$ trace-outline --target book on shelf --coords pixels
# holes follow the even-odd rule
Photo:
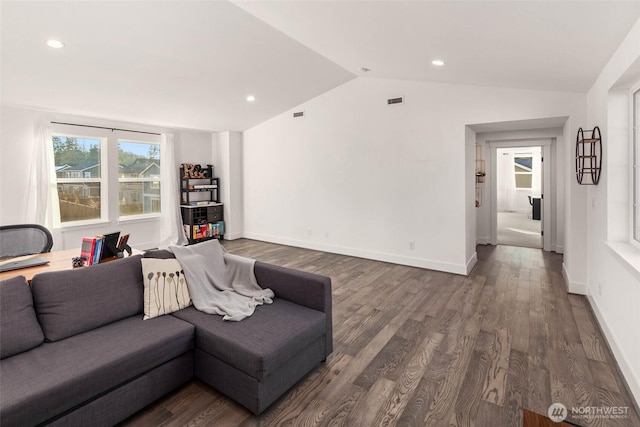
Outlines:
[[[199,225],[194,225],[193,228],[193,239],[200,239],[210,237],[210,224],[201,224]]]
[[[95,248],[93,256],[93,261],[90,265],[94,265],[99,263],[101,259],[102,253],[104,247],[105,239],[101,237],[95,237]]]
[[[214,189],[218,188],[218,186],[214,184],[195,184],[193,185],[189,185],[189,189],[191,190],[204,189]]]
[[[218,238],[224,234],[224,223],[225,222],[221,221],[216,223],[210,223],[193,225],[185,224],[183,225],[186,236],[191,240],[195,240],[207,238]]]
[[[93,237],[83,237],[81,247],[81,254],[80,256],[85,266],[89,266],[97,264],[106,258],[115,257],[122,253],[122,247],[128,247],[127,243],[129,238],[129,234],[126,234],[121,237],[119,232],[102,235],[96,235]]]
[[[96,239],[89,237],[85,237],[82,239],[81,250],[81,254],[80,256],[85,266],[91,266],[94,260],[94,255]]]
[[[223,235],[224,235],[224,223],[223,221],[219,221],[219,222],[211,224],[212,228],[212,237],[219,237]]]

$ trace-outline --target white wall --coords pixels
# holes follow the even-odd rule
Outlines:
[[[213,139],[216,162],[219,166],[216,173],[220,180],[221,200],[224,204],[225,240],[233,240],[242,237],[243,225],[243,193],[242,178],[243,174],[242,163],[242,134],[238,132],[228,131],[218,133]]]
[[[630,176],[629,156],[630,158],[629,100],[631,84],[640,82],[640,19],[605,67],[588,94],[588,118],[584,128],[599,126],[602,132],[604,165],[599,185],[586,187],[587,196],[583,206],[575,206],[586,214],[589,240],[587,262],[581,264],[589,266],[586,292],[626,379],[637,402],[640,402],[640,334],[637,329],[640,324],[640,272],[640,250],[630,245],[630,210],[631,196],[629,188]]]
[[[245,132],[244,147],[245,236],[253,238],[465,274],[475,245],[474,171],[475,145],[465,129],[466,124],[565,116],[584,117],[585,95],[366,78],[358,78]],[[386,98],[403,95],[407,99],[404,105],[386,106]],[[305,109],[306,118],[292,119],[292,112]]]
[[[56,121],[139,130],[153,132],[171,132],[175,133],[176,155],[178,163],[184,162],[205,164],[213,161],[211,133],[180,130],[174,130],[143,125],[110,121],[28,109],[3,106],[0,111],[0,161],[2,165],[0,169],[0,221],[1,225],[24,223],[26,215],[26,196],[28,188],[28,166],[34,143],[34,131],[38,122],[42,120]],[[157,246],[159,239],[159,220],[155,219],[118,221],[117,217],[95,225],[70,227],[64,228],[54,243],[54,249],[78,248],[82,237],[113,231],[131,232],[130,244],[134,247],[141,249]]]

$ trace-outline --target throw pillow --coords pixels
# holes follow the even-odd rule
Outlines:
[[[142,268],[144,283],[144,320],[149,319],[174,312],[187,307],[192,304],[184,273],[180,264],[176,259],[164,259],[142,258]]]

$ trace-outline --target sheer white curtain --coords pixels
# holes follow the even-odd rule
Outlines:
[[[514,153],[504,150],[497,150],[497,207],[500,212],[507,212],[516,211],[517,205],[516,206],[517,199],[515,179],[514,168]]]
[[[160,248],[166,248],[172,245],[185,245],[187,242],[183,227],[179,204],[181,199],[177,173],[177,164],[175,160],[175,147],[173,134],[162,134],[160,151],[161,155],[161,171],[160,175],[161,187],[161,211]]]
[[[62,249],[62,244],[60,224],[59,203],[56,182],[56,177],[51,125],[50,122],[43,121],[38,123],[35,130],[32,155],[29,163],[30,167],[27,194],[27,200],[25,222],[43,225],[51,231],[54,244],[53,249]]]

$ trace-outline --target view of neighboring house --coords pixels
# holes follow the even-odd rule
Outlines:
[[[87,179],[99,177],[101,168],[99,162],[88,162],[76,165],[56,165],[55,169],[57,178],[76,179]],[[65,194],[82,196],[86,197],[99,196],[99,187],[83,182],[63,182],[58,184],[58,188],[59,194]]]
[[[75,165],[56,165],[57,188],[60,201],[61,219],[65,221],[90,219],[98,217],[101,206],[101,191],[99,179],[101,175],[101,167],[99,162],[87,162]],[[160,212],[160,160],[137,158],[134,162],[128,165],[118,164],[119,196],[118,196],[121,214],[130,214],[155,213]]]
[[[119,173],[120,183],[119,198],[121,206],[142,205],[142,212],[160,212],[160,161],[151,159],[138,158],[131,165],[119,165]],[[140,181],[141,178],[152,179],[156,181]]]

